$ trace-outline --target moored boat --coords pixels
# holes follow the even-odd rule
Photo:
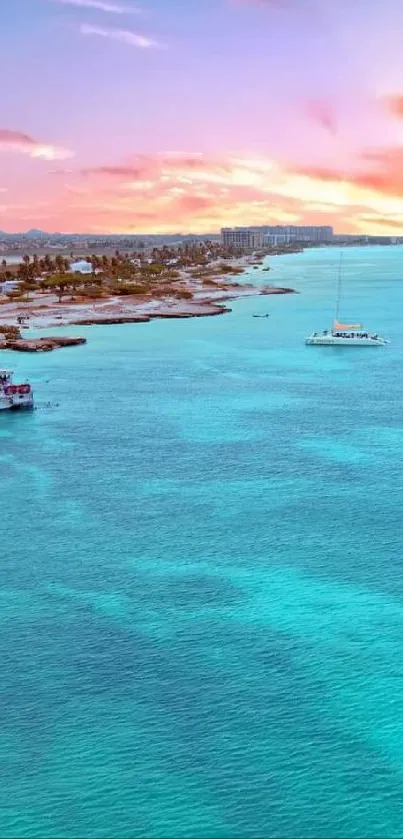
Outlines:
[[[357,347],[372,346],[385,346],[388,342],[386,339],[379,335],[360,330],[354,329],[350,331],[341,331],[334,328],[331,330],[325,330],[321,333],[314,333],[306,339],[306,345],[334,346],[353,346]]]
[[[15,384],[12,378],[13,374],[12,371],[0,370],[0,411],[5,410],[11,410],[32,409],[34,406],[32,386],[28,383]]]
[[[389,343],[387,339],[376,333],[367,332],[361,324],[343,324],[339,322],[339,314],[341,293],[342,265],[342,253],[340,259],[336,308],[336,316],[331,329],[320,332],[315,332],[308,336],[305,341],[306,345],[317,346],[340,346],[369,347],[384,346]]]

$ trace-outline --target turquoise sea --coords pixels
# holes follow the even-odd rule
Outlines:
[[[33,414],[0,416],[1,523],[0,608],[0,834],[3,839],[37,837],[228,839],[403,836],[403,374],[403,248],[348,249],[345,254],[343,319],[356,318],[392,339],[388,347],[362,350],[304,347],[305,336],[332,323],[339,253],[331,248],[271,259],[272,273],[250,272],[256,280],[296,287],[300,295],[250,298],[232,303],[233,313],[222,317],[83,329],[88,345],[44,355],[3,355],[3,362],[34,382],[38,409]],[[253,319],[258,312],[271,314],[269,319]]]

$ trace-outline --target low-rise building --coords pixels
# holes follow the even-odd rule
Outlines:
[[[0,293],[5,294],[8,292],[17,290],[19,288],[20,282],[19,280],[6,280],[0,283]]]
[[[91,274],[93,269],[93,265],[85,260],[81,260],[71,264],[70,268],[70,272],[76,273],[87,274]]]

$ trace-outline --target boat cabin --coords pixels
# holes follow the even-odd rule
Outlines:
[[[12,371],[4,370],[0,370],[0,389],[3,389],[9,385],[11,381],[12,377]]]

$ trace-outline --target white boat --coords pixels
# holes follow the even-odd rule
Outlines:
[[[33,409],[34,405],[32,389],[30,383],[14,384],[12,377],[13,375],[12,371],[4,370],[0,370],[0,411],[4,410]]]
[[[350,331],[340,331],[334,327],[331,331],[326,330],[321,333],[314,333],[306,339],[306,345],[334,346],[353,346],[357,347],[372,346],[384,346],[389,342],[381,336],[367,332],[354,329]],[[346,330],[345,326],[342,330]]]
[[[315,332],[306,339],[305,344],[313,346],[336,346],[371,347],[384,346],[389,343],[387,339],[376,333],[372,333],[364,329],[361,324],[344,324],[339,322],[339,315],[341,291],[341,280],[342,274],[341,270],[342,258],[341,254],[340,262],[336,308],[336,316],[331,329],[320,332]]]

